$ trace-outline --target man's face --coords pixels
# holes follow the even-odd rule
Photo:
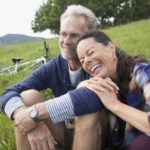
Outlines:
[[[64,58],[68,60],[74,60],[78,58],[77,56],[76,49],[76,43],[80,35],[83,34],[83,33],[88,31],[85,19],[84,18],[80,16],[81,17],[74,16],[70,16],[68,17],[64,20],[61,22],[60,31],[59,45],[61,52],[61,53],[63,57]]]

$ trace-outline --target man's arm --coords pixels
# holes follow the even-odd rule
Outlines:
[[[36,108],[38,112],[38,119],[41,120],[45,119],[50,117],[53,123],[58,123],[68,119],[72,119],[75,115],[81,115],[98,111],[99,110],[103,109],[103,106],[98,97],[98,96],[86,88],[81,88],[72,91],[60,97],[56,98],[52,100],[47,101],[43,103],[39,103],[35,105]],[[16,115],[15,116],[15,122],[16,126],[19,126],[19,129],[22,129],[24,133],[30,131],[34,124],[33,120],[30,118],[29,120],[29,112],[31,108],[29,107],[27,108],[22,110],[22,112]],[[27,126],[27,128],[22,128],[25,126]]]
[[[14,99],[16,99],[15,102],[15,106],[17,101],[21,101],[21,98],[20,93],[27,90],[31,89],[35,89],[39,91],[45,89],[49,87],[50,88],[49,82],[50,78],[49,77],[51,73],[50,70],[47,74],[47,70],[52,68],[55,65],[50,62],[49,63],[45,65],[33,73],[31,76],[19,83],[10,87],[4,91],[4,92],[0,97],[0,107],[3,109],[1,110],[7,114],[7,108],[10,108],[14,102]],[[7,107],[5,110],[5,106],[8,101],[12,101],[10,104],[10,106],[7,105]],[[11,115],[10,113],[9,117]],[[17,102],[20,103],[22,102]],[[13,101],[12,100],[13,97]]]
[[[103,104],[102,103],[99,99],[99,98],[95,93],[90,90],[86,88],[78,88],[80,89],[76,89],[69,92],[71,99],[73,105],[74,111],[75,116],[78,116],[86,114],[95,112],[100,110],[104,108]]]
[[[68,119],[73,119],[75,115],[76,116],[82,115],[98,111],[104,108],[103,104],[102,104],[97,95],[93,92],[86,88],[79,88],[81,89],[76,89],[72,91],[71,91],[64,95],[60,97],[56,98],[52,100],[49,100],[44,103],[42,103],[36,104],[39,114],[40,119],[44,119],[48,117],[50,117],[53,123],[56,123],[61,122]],[[48,109],[45,109],[46,108]]]
[[[11,119],[13,119],[13,113],[18,109],[26,105],[22,102],[21,97],[16,97],[18,96],[11,98],[6,104],[4,110],[5,114]]]

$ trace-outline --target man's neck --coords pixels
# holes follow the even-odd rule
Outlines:
[[[69,66],[72,71],[79,70],[77,69],[81,68],[81,63],[77,60],[68,60],[68,62]]]

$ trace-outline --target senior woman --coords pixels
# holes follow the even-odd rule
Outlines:
[[[60,98],[37,104],[35,106],[38,112],[37,120],[42,120],[48,117],[55,123],[60,122],[67,119],[71,119],[75,116],[77,116],[75,120],[75,135],[73,149],[84,150],[96,150],[96,147],[92,148],[98,140],[97,139],[99,137],[92,134],[99,134],[100,130],[95,126],[99,124],[99,111],[106,107],[110,114],[114,114],[110,123],[110,126],[114,128],[111,132],[112,140],[112,145],[115,150],[119,149],[144,150],[150,149],[150,137],[149,139],[150,129],[149,109],[150,101],[150,63],[148,62],[141,56],[134,57],[130,56],[113,44],[111,40],[105,33],[98,31],[94,31],[85,34],[79,38],[77,45],[77,53],[80,61],[84,69],[94,78],[84,81],[79,84],[78,89],[71,91]],[[15,124],[25,133],[30,131],[37,124],[29,116],[30,108],[24,109],[20,115],[15,116]],[[126,126],[127,132],[124,139],[125,121],[128,125]]]

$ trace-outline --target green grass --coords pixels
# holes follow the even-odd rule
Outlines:
[[[14,150],[16,149],[15,144],[15,140],[14,140],[15,138],[13,129],[13,125],[11,121],[9,120],[11,119],[9,119],[2,114],[0,112],[0,150]]]
[[[17,57],[23,58],[23,61],[21,62],[31,60],[45,55],[43,48],[43,41],[37,41],[35,42],[30,42],[19,44],[4,45],[0,45],[0,55],[1,53],[0,58],[1,58],[0,61],[0,66],[4,66],[9,65],[12,63],[11,60],[12,58]],[[52,57],[58,53],[58,47],[57,49],[56,46],[56,39],[52,39],[54,40],[47,40],[47,44],[48,44],[50,49],[56,49],[57,51],[51,52],[52,53]]]
[[[112,39],[115,44],[119,47],[123,49],[132,55],[143,54],[148,58],[150,58],[150,19],[148,20],[144,20],[126,25],[114,27],[106,30],[104,30]],[[44,55],[43,48],[43,41],[37,41],[35,42],[31,42],[12,45],[14,44],[8,45],[0,45],[0,66],[6,66],[11,64],[11,59],[16,56],[24,58],[24,61],[34,59]],[[8,118],[1,113],[0,114],[0,150],[14,150],[15,148],[13,124]],[[5,89],[13,84],[18,82],[20,81],[30,74],[30,72],[21,72],[15,75],[1,76],[0,77],[0,93],[2,93]],[[47,44],[49,45],[50,50],[51,58],[57,55],[58,55],[59,51],[58,44],[58,39],[56,38],[57,39],[47,40]]]
[[[104,30],[112,39],[115,44],[117,44],[117,46],[123,49],[128,52],[128,53],[132,55],[143,54],[147,57],[150,58],[150,19],[148,20],[143,20],[138,22],[134,22],[127,25],[118,26],[116,27],[105,30]]]
[[[43,50],[43,41],[38,41],[34,42],[30,42],[21,44],[17,44],[13,45],[14,44],[8,45],[0,45],[0,66],[7,66],[11,64],[11,59],[15,57],[19,57],[24,58],[23,62],[24,61],[32,60],[45,55],[44,51]],[[1,113],[0,114],[0,150],[15,150],[16,148],[15,143],[13,122],[7,117]],[[29,71],[25,72],[20,72],[16,74],[11,74],[3,76],[0,76],[0,92],[1,94],[4,90],[5,89],[14,84],[17,83],[27,77],[27,76],[32,73]],[[58,43],[58,39],[53,39],[51,40],[47,40],[47,44],[49,45],[50,51],[50,58],[54,57],[55,56],[59,53]],[[49,89],[44,92],[47,96],[47,93],[50,93]]]

